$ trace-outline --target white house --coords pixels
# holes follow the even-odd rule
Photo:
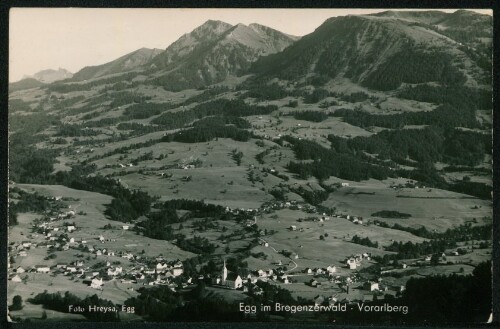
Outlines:
[[[342,182],[341,185],[343,187],[349,187],[349,183],[347,182]]]
[[[357,266],[356,261],[354,258],[349,258],[347,261],[347,266],[352,270],[356,269]]]
[[[366,288],[370,290],[371,291],[378,291],[380,290],[379,283],[377,282],[370,282],[372,281],[365,283]]]
[[[39,273],[49,273],[50,271],[50,267],[45,265],[38,265],[40,266],[36,266],[36,272]]]
[[[129,225],[123,225],[122,228],[124,230],[129,230]]]
[[[20,276],[18,275],[16,275],[10,279],[12,280],[10,281],[15,282],[22,282],[22,280]]]
[[[92,278],[91,285],[90,283],[91,288],[98,289],[102,289],[103,283],[103,282],[102,278],[98,279],[99,278],[94,278],[93,280]]]
[[[331,265],[327,267],[327,272],[330,274],[328,275],[333,275],[333,273],[336,273],[336,267],[332,265]]]
[[[296,231],[297,229],[298,228],[294,225],[291,225],[290,228],[292,231]]]
[[[71,225],[69,225],[68,227],[67,225],[67,230],[68,232],[72,232],[72,231],[76,230],[75,226]]]
[[[172,269],[172,273],[174,277],[175,277],[179,276],[183,274],[183,268],[175,267]]]
[[[20,274],[25,272],[25,270],[20,266],[16,269],[16,273]]]
[[[156,268],[158,270],[163,270],[168,268],[168,264],[164,263],[165,262],[161,263],[159,263],[161,262],[157,263]]]

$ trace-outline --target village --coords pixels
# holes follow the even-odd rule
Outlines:
[[[239,293],[242,298],[250,292],[255,295],[262,294],[262,289],[256,284],[260,281],[274,284],[295,293],[318,305],[339,302],[352,302],[387,295],[399,296],[405,289],[405,271],[413,271],[439,265],[468,263],[459,260],[460,256],[471,252],[465,248],[449,250],[436,260],[430,254],[418,259],[396,262],[371,271],[378,264],[373,258],[374,248],[370,247],[361,252],[348,255],[341,261],[332,261],[321,266],[312,266],[298,253],[302,246],[298,246],[296,250],[280,249],[274,241],[274,235],[265,233],[260,226],[262,218],[278,211],[295,211],[309,215],[300,218],[286,228],[287,234],[304,233],[313,225],[322,226],[334,221],[346,221],[359,227],[378,226],[379,221],[349,214],[342,214],[330,209],[315,207],[303,202],[293,201],[273,201],[265,203],[259,209],[225,208],[227,212],[236,213],[243,212],[252,214],[254,219],[246,221],[243,225],[254,229],[258,234],[259,248],[275,255],[266,267],[249,266],[245,274],[231,271],[226,267],[226,258],[232,255],[213,255],[220,268],[212,273],[185,275],[183,260],[164,254],[153,255],[146,250],[140,252],[123,249],[117,250],[112,246],[121,245],[126,246],[128,241],[115,237],[109,238],[106,233],[109,228],[122,233],[134,231],[134,224],[128,223],[110,222],[104,226],[102,232],[83,232],[78,219],[82,213],[78,211],[79,203],[74,199],[55,196],[50,201],[59,205],[42,216],[33,219],[30,232],[22,233],[22,241],[11,241],[9,245],[9,279],[13,285],[29,283],[36,276],[63,276],[76,284],[90,287],[88,293],[116,288],[115,281],[132,293],[142,286],[166,286],[173,291],[192,289],[201,282],[223,294],[228,289]],[[46,257],[32,266],[16,266],[33,251],[46,249]],[[73,260],[66,262],[57,261],[59,252],[73,252]],[[352,234],[345,234],[339,238],[351,244]],[[279,217],[272,222],[281,222]],[[341,187],[347,187],[349,183],[344,183]],[[376,250],[381,253],[381,245]],[[453,257],[458,260],[449,262]],[[319,240],[327,238],[321,235]]]

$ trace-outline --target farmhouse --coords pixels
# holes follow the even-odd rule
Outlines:
[[[347,182],[342,182],[341,185],[343,187],[349,187],[349,183]]]
[[[349,268],[349,269],[353,270],[357,268],[356,260],[353,258],[349,258],[346,263]]]
[[[123,225],[122,228],[124,230],[129,230],[129,225]]]
[[[25,272],[25,270],[20,266],[16,269],[16,273],[20,274]]]

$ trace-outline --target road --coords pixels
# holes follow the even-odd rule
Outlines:
[[[287,273],[288,273],[294,270],[298,267],[298,265],[292,258],[288,257],[290,260],[294,265],[294,267],[284,272]],[[269,244],[269,242],[261,238],[258,238],[264,243],[268,243],[268,247],[275,251],[275,252],[279,254],[279,253],[274,247]]]

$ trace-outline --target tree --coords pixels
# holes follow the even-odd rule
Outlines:
[[[13,297],[13,302],[10,308],[11,311],[21,310],[23,307],[22,302],[23,304],[22,297],[19,295],[17,295]]]
[[[440,255],[438,254],[433,254],[431,258],[431,265],[438,265],[440,257]]]

